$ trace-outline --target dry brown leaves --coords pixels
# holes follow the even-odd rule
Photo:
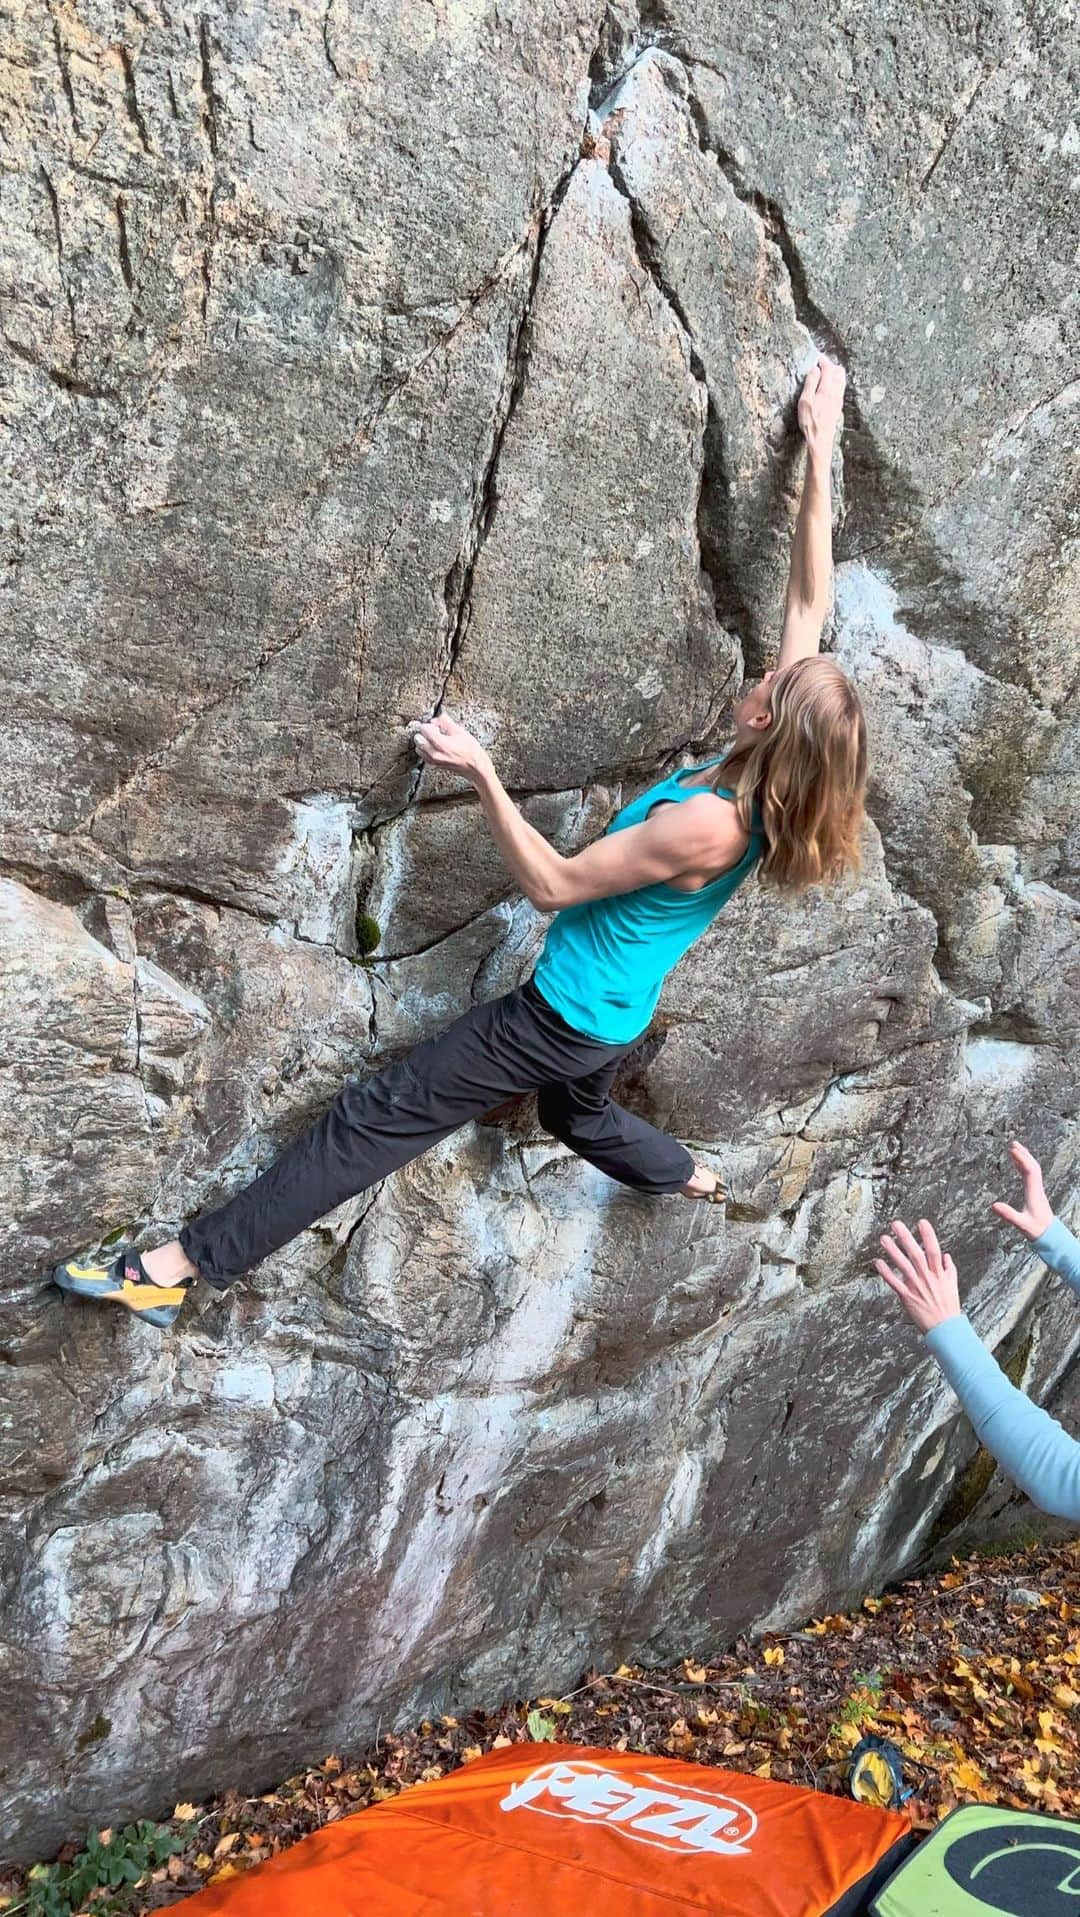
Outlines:
[[[868,1732],[891,1738],[907,1758],[917,1793],[908,1807],[918,1827],[928,1828],[959,1803],[985,1801],[1080,1816],[1080,1542],[1064,1546],[1037,1546],[1009,1557],[979,1556],[865,1602],[852,1614],[814,1620],[802,1631],[739,1643],[730,1651],[658,1670],[624,1665],[612,1673],[590,1673],[572,1693],[426,1721],[414,1728],[381,1736],[373,1748],[349,1759],[333,1755],[257,1797],[230,1792],[208,1805],[178,1804],[173,1817],[189,1842],[136,1898],[133,1910],[156,1910],[210,1881],[235,1874],[332,1821],[459,1767],[493,1748],[529,1741],[528,1718],[537,1734],[563,1742],[662,1753],[835,1792],[845,1791],[849,1750]]]

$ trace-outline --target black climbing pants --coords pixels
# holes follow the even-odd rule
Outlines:
[[[692,1174],[695,1164],[686,1148],[612,1101],[609,1090],[617,1068],[632,1046],[611,1046],[574,1031],[546,1001],[531,981],[510,994],[472,1009],[437,1037],[419,1044],[409,1056],[365,1080],[349,1080],[330,1108],[255,1181],[220,1208],[185,1226],[179,1237],[184,1251],[206,1281],[222,1289],[334,1208],[429,1149],[458,1128],[510,1098],[536,1091],[541,1124],[551,1133],[612,1178],[650,1194],[676,1193]]]

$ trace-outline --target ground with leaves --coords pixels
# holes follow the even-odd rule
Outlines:
[[[211,1881],[251,1866],[329,1822],[456,1768],[494,1747],[534,1739],[661,1753],[837,1792],[845,1790],[848,1753],[870,1731],[894,1740],[906,1758],[915,1794],[908,1807],[918,1828],[928,1828],[960,1803],[988,1801],[1072,1816],[1080,1815],[1080,1547],[1079,1542],[957,1562],[945,1573],[903,1584],[850,1615],[813,1620],[803,1631],[740,1642],[730,1651],[660,1670],[623,1666],[615,1673],[590,1673],[573,1692],[436,1721],[384,1736],[367,1752],[332,1756],[262,1795],[247,1798],[234,1790],[206,1805],[180,1804],[166,1827],[182,1845],[132,1887],[103,1893],[78,1907],[95,1913],[155,1911]],[[59,1908],[29,1895],[25,1879],[0,1884],[0,1908],[9,1916]],[[83,1845],[71,1845],[58,1864],[70,1868]]]

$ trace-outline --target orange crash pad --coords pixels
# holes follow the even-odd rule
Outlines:
[[[172,1907],[199,1917],[447,1917],[678,1917],[678,1913],[713,1913],[715,1917],[858,1917],[905,1852],[909,1828],[907,1818],[805,1789],[674,1760],[587,1748],[528,1744],[497,1750],[440,1780],[419,1786],[328,1826],[275,1858]]]

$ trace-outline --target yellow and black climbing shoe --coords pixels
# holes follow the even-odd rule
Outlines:
[[[84,1297],[122,1305],[142,1320],[160,1328],[168,1328],[174,1325],[191,1280],[184,1280],[173,1286],[163,1287],[156,1284],[147,1276],[139,1254],[132,1250],[122,1251],[110,1264],[82,1263],[72,1260],[54,1268],[54,1282],[63,1290]]]

